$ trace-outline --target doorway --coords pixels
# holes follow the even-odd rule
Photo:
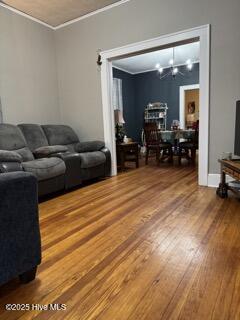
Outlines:
[[[193,85],[181,86],[179,89],[179,108],[180,124],[181,128],[186,129],[190,127],[191,127],[191,122],[193,122],[199,120],[199,116],[200,96],[200,86],[199,84],[195,84]],[[192,109],[195,109],[193,110],[189,110],[190,108],[191,102],[192,104]]]
[[[155,50],[166,47],[175,46],[178,44],[190,43],[199,40],[200,42],[200,82],[201,90],[200,94],[199,127],[200,134],[199,139],[199,156],[198,179],[199,185],[207,186],[208,182],[208,151],[209,131],[208,127],[209,115],[209,71],[210,25],[200,27],[156,38],[133,44],[110,50],[101,52],[102,62],[101,74],[102,90],[103,122],[104,120],[104,134],[106,145],[110,149],[112,156],[112,175],[117,175],[116,154],[115,138],[114,115],[112,104],[112,88],[113,84],[112,67],[112,60],[117,59]]]

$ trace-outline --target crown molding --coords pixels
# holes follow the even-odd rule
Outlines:
[[[133,75],[135,74],[123,68],[116,66],[114,64],[111,66],[115,69],[122,71],[131,75]]]
[[[136,75],[149,72],[157,71],[157,69],[155,68],[153,68],[146,70],[134,72],[131,71],[131,72],[126,69],[123,69],[125,68],[115,66],[113,62],[113,67],[116,69],[118,69],[125,72],[130,74],[132,75]],[[174,67],[177,67],[186,66],[186,63],[181,63],[183,64],[174,64]],[[197,64],[201,62],[198,60],[194,61],[193,60],[192,64]],[[171,67],[169,66],[165,67],[163,67],[163,70],[168,69]]]
[[[31,20],[51,29],[52,30],[57,30],[74,23],[85,19],[97,14],[108,10],[128,2],[132,0],[122,0],[94,11],[82,16],[66,22],[55,27],[48,24],[23,12],[8,5],[1,2],[0,1],[0,6],[15,13]]]
[[[51,27],[55,30],[57,30],[72,24],[79,21],[83,20],[97,14],[108,10],[126,3],[132,0],[122,0],[117,2],[106,6],[100,9],[94,11],[82,16],[64,23],[59,25],[55,27]]]
[[[31,20],[40,24],[51,29],[51,30],[55,30],[55,28],[48,24],[42,21],[27,14],[10,6],[5,4],[1,2],[0,1],[0,6],[15,13],[16,14],[17,14]]]

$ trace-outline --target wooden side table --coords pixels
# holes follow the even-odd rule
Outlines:
[[[240,160],[218,160],[221,165],[221,180],[216,192],[219,197],[224,198],[228,197],[228,190],[230,190],[239,196],[240,196],[240,189],[229,185],[226,181],[226,175],[230,176],[238,182],[240,182]]]
[[[118,143],[116,144],[117,154],[117,159],[118,165],[119,165],[121,170],[124,170],[125,168],[125,161],[131,161],[136,163],[136,168],[140,167],[139,166],[139,150],[138,143],[136,142],[129,142],[127,143]]]

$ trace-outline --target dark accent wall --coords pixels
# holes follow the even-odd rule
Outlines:
[[[199,83],[199,64],[194,64],[192,72],[187,71],[185,65],[178,68],[185,76],[177,75],[174,79],[170,76],[160,80],[158,73],[154,71],[133,75],[127,73],[113,68],[113,76],[122,79],[123,91],[123,101],[124,115],[126,123],[127,135],[140,142],[141,140],[141,133],[143,126],[143,121],[144,109],[149,102],[153,102],[160,101],[168,104],[167,130],[169,129],[173,120],[178,119],[179,121],[179,87],[181,86]],[[163,71],[167,73],[167,70]]]

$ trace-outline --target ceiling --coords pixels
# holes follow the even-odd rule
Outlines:
[[[161,64],[159,65],[163,68],[171,67],[170,66],[169,62],[173,55],[173,50],[174,49],[170,48],[160,50],[139,55],[114,61],[113,62],[113,66],[128,72],[132,74],[135,74],[153,70],[156,69],[156,64]],[[175,47],[174,52],[175,50],[175,57],[174,61],[176,62],[173,64],[177,66],[186,64],[186,60],[190,59],[192,63],[199,62],[199,42],[195,42],[193,43],[187,44]]]
[[[3,3],[26,14],[43,22],[53,27],[56,27],[62,24],[85,15],[92,12],[110,5],[120,1],[121,0],[4,0],[0,1]]]

